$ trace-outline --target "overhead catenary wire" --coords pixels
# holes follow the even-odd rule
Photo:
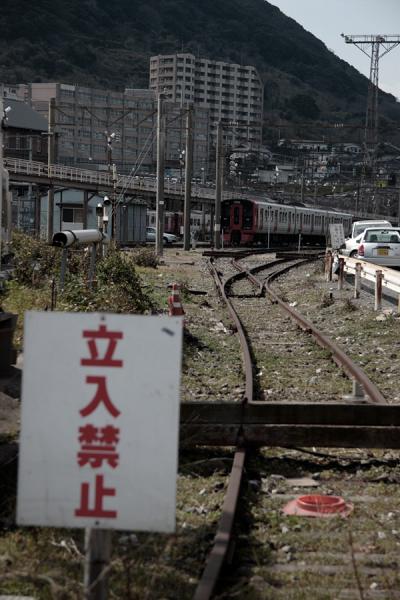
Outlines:
[[[153,127],[147,138],[139,156],[136,162],[132,168],[129,175],[124,177],[125,184],[119,193],[113,206],[111,212],[112,215],[115,215],[117,207],[124,202],[124,196],[127,189],[135,176],[142,165],[144,160],[152,146],[154,140],[155,134],[155,127],[153,124]],[[116,187],[121,180],[121,178],[116,180]]]

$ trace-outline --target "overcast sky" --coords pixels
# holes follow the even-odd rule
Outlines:
[[[295,20],[318,38],[339,57],[345,60],[359,71],[368,77],[370,73],[370,60],[359,48],[352,44],[346,44],[340,33],[361,35],[382,34],[395,34],[400,35],[400,0],[268,0],[270,4],[277,6],[283,13]],[[400,99],[400,45],[393,49],[379,61],[379,87]]]

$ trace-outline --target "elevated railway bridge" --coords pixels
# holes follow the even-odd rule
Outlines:
[[[108,172],[80,169],[75,167],[55,164],[49,165],[45,163],[13,158],[4,158],[4,166],[9,174],[10,182],[23,182],[48,187],[74,189],[82,190],[94,194],[103,194],[110,195],[114,193],[118,196],[139,197],[150,202],[155,200],[157,185],[156,179],[150,177],[119,175],[116,181],[113,181],[112,174]],[[179,209],[184,193],[183,184],[165,179],[164,197],[171,204],[171,208]],[[212,204],[215,200],[215,190],[196,184],[192,184],[192,201],[201,204]],[[238,198],[243,197],[241,193],[225,191],[222,199]]]
[[[156,195],[157,183],[155,178],[143,176],[137,176],[119,175],[116,181],[113,181],[112,174],[104,171],[86,170],[71,166],[38,162],[15,158],[4,157],[4,167],[8,170],[10,182],[34,184],[46,188],[76,189],[84,191],[87,200],[90,195],[110,195],[114,193],[117,197],[136,198],[144,200],[149,206],[154,206]],[[166,177],[164,189],[164,195],[167,210],[181,210],[184,193],[184,187],[182,183],[172,181]],[[192,183],[192,190],[191,199],[193,206],[202,207],[215,204],[215,189]],[[385,214],[370,213],[362,209],[353,214],[355,219],[388,219],[397,224],[398,216],[394,219]],[[270,195],[254,191],[250,191],[246,193],[231,190],[223,192],[222,199],[239,199],[249,196]],[[315,198],[312,203],[314,206]]]

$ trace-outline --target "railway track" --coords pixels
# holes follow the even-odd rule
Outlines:
[[[218,530],[204,571],[194,596],[195,600],[204,600],[214,596],[220,598],[286,598],[296,600],[304,598],[398,598],[399,578],[396,551],[400,543],[400,512],[397,507],[398,492],[382,499],[382,481],[390,477],[386,470],[397,464],[395,459],[365,457],[360,450],[336,450],[337,454],[319,453],[314,448],[307,452],[302,448],[276,453],[275,447],[249,458],[249,446],[255,445],[248,435],[246,413],[254,407],[262,408],[265,420],[270,408],[275,410],[278,400],[298,414],[300,398],[308,415],[321,413],[330,406],[341,406],[346,393],[346,407],[358,411],[361,401],[382,407],[387,403],[378,388],[355,362],[333,341],[297,312],[272,289],[272,280],[308,259],[287,259],[269,260],[267,264],[252,265],[248,257],[244,266],[234,259],[226,277],[222,277],[220,263],[211,267],[214,278],[234,322],[242,346],[245,377],[245,391],[242,401],[242,413],[229,439],[237,445]],[[302,491],[313,501],[320,496],[344,495],[356,504],[355,515],[348,519],[285,517],[281,511],[283,505]],[[326,430],[326,446],[357,448],[339,426],[335,429],[335,411],[328,411],[325,422],[321,426],[320,443]],[[291,436],[289,431],[271,437],[272,446],[294,446],[300,440],[306,447],[306,427],[301,437]],[[223,571],[222,567],[232,550],[234,530],[239,543],[241,560],[235,562],[233,571]],[[234,522],[238,503],[251,518]],[[246,465],[249,473],[244,499],[239,499]],[[367,394],[361,398],[351,397],[355,384]],[[385,446],[380,440],[366,437],[365,445]],[[378,415],[371,416],[370,426],[382,421]],[[354,412],[346,426],[351,429],[357,416]],[[256,445],[269,447],[267,436]],[[270,298],[269,303],[263,298],[265,290]],[[309,425],[312,438],[313,416]],[[319,346],[311,344],[311,335]],[[232,275],[232,267],[239,272]]]
[[[345,302],[352,289],[329,300],[330,289],[317,265],[286,253],[285,257],[254,255],[241,256],[236,262],[255,277],[252,284],[227,255],[214,260],[220,285],[244,325],[244,338],[248,338],[252,388],[244,381],[235,326],[216,297],[214,284],[201,257],[196,271],[186,263],[180,272],[190,275],[190,288],[199,291],[204,285],[207,295],[185,296],[186,328],[181,411],[181,445],[177,502],[177,530],[175,536],[113,533],[112,598],[164,598],[265,599],[353,599],[369,600],[398,598],[398,550],[400,542],[399,481],[398,451],[400,447],[400,408],[397,395],[399,328],[394,316],[378,323],[366,303],[355,312]],[[81,598],[82,538],[78,532],[16,527],[13,514],[17,444],[2,444],[11,457],[0,456],[2,511],[0,515],[0,593],[48,598],[51,589],[42,582],[49,572],[66,598]],[[353,356],[388,402],[353,402],[341,397],[353,394],[352,382],[331,359],[332,353],[314,343],[307,323],[303,332],[268,291],[268,287]],[[349,518],[315,519],[282,515],[283,507],[301,495],[338,495],[355,507]],[[153,281],[165,295],[165,283],[178,276],[163,267],[153,274]],[[293,265],[296,269],[269,281],[271,273]],[[375,337],[370,351],[364,347],[368,331]],[[211,559],[201,578],[203,565],[212,548]],[[169,257],[175,268],[179,255],[174,252]],[[353,331],[356,323],[367,331]]]

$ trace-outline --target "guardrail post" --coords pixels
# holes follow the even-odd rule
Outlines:
[[[332,270],[333,260],[332,251],[328,250],[325,256],[325,278],[328,282],[332,281]]]
[[[374,310],[377,311],[381,309],[382,303],[382,286],[383,274],[381,270],[376,270],[375,275],[375,303]]]
[[[338,290],[342,290],[343,289],[344,275],[344,269],[345,263],[344,258],[339,258],[339,265],[338,284]]]
[[[362,270],[361,263],[357,262],[356,265],[355,269],[354,290],[354,298],[357,299],[360,297],[361,281],[361,272]]]

